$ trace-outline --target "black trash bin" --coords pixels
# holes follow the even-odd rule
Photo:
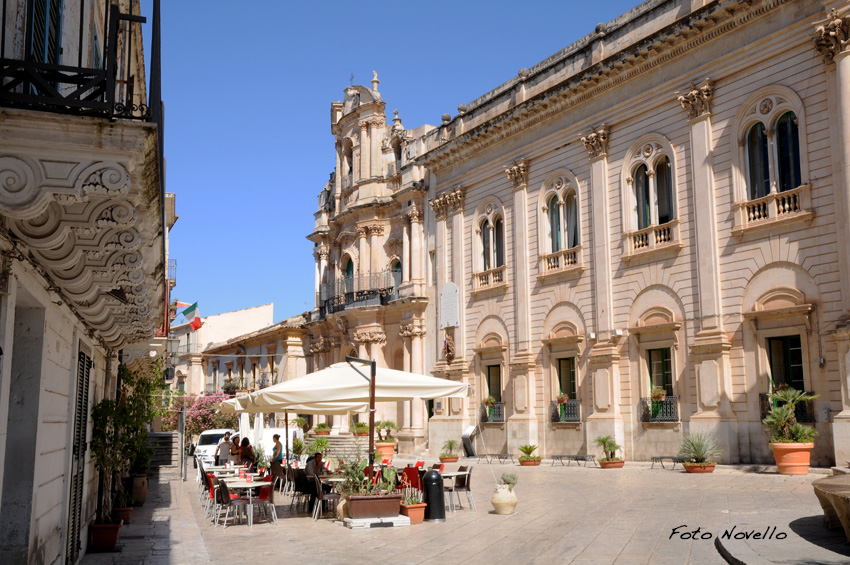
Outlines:
[[[437,470],[430,470],[425,475],[423,479],[423,496],[424,500],[427,504],[424,520],[427,521],[441,522],[445,521],[445,506],[443,484],[443,479]]]

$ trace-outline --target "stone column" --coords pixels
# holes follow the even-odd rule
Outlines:
[[[408,217],[410,220],[410,238],[411,242],[410,251],[410,265],[411,263],[410,275],[413,281],[422,282],[422,264],[423,260],[422,251],[423,248],[422,241],[423,236],[422,231],[422,221],[420,209],[415,208],[408,212]]]
[[[334,180],[335,190],[334,194],[335,206],[334,208],[338,214],[341,209],[342,178],[345,173],[348,173],[343,171],[342,162],[343,164],[342,155],[342,144],[338,139],[335,144],[336,154],[335,158],[336,172]]]
[[[850,39],[850,3],[844,1],[839,8],[832,8],[825,19],[815,23],[814,47],[822,55],[826,69],[828,106],[832,117],[830,130],[833,173],[832,185],[836,188],[835,224],[838,230],[839,241],[850,241]],[[840,245],[838,251],[842,303],[845,314],[850,313],[850,246]],[[845,410],[850,408],[850,404],[845,404]],[[850,430],[846,435],[850,438]]]
[[[371,144],[368,132],[368,123],[364,122],[360,124],[360,128],[360,179],[363,180],[371,178],[372,174],[371,169]]]
[[[411,228],[405,223],[402,229],[403,238],[402,243],[402,255],[401,259],[402,267],[402,283],[407,283],[410,279],[410,260],[411,256],[410,249],[410,237],[409,232]]]
[[[411,349],[412,345],[411,341],[410,331],[407,326],[403,326],[400,335],[402,337],[403,345],[403,370],[407,372],[411,372]],[[411,426],[411,401],[403,401],[402,412],[402,429],[409,429]]]
[[[699,211],[695,216],[698,293],[699,293],[700,328],[689,351],[695,364],[697,383],[697,413],[691,417],[691,429],[713,434],[722,448],[725,461],[738,461],[738,445],[734,414],[731,408],[732,381],[729,354],[731,343],[724,330],[720,284],[719,251],[717,238],[711,109],[714,92],[713,84],[707,79],[699,85],[692,83],[687,91],[676,98],[687,114],[690,131],[690,147],[691,191],[695,209]]]
[[[514,279],[513,284],[513,292],[516,315],[516,323],[515,358],[518,356],[528,358],[531,354],[529,296],[530,298],[528,248],[528,216],[527,193],[529,164],[524,158],[505,169],[505,173],[513,184],[513,253],[514,257],[513,268]],[[491,237],[494,247],[497,242]]]
[[[371,261],[371,273],[376,274],[382,272],[381,260],[384,255],[381,251],[382,247],[379,241],[379,236],[384,233],[384,226],[380,225],[373,225],[369,227],[370,241],[369,249]]]
[[[384,124],[380,119],[372,121],[370,124],[371,158],[371,177],[377,177],[382,176],[382,168],[380,162],[381,153],[380,152],[381,134]]]
[[[422,375],[424,368],[424,338],[426,331],[424,320],[417,320],[419,325],[413,329],[412,346],[412,372]],[[424,401],[419,398],[414,398],[412,402],[412,407],[411,426],[416,436],[424,438]]]
[[[465,295],[468,281],[465,275],[464,246],[464,223],[463,200],[454,203],[453,208],[451,234],[451,266],[452,280],[458,287],[458,305],[466,304]],[[462,360],[465,356],[465,325],[464,320],[465,308],[458,308],[458,326],[454,328],[455,358]]]
[[[320,271],[320,283],[324,283],[328,282],[328,276],[327,271],[328,267],[329,251],[327,247],[323,247],[319,249]]]
[[[357,232],[359,247],[359,252],[358,263],[359,271],[354,275],[362,277],[370,273],[369,266],[370,263],[369,258],[369,251],[366,238],[367,232],[367,228],[364,226],[357,226]],[[355,284],[354,290],[360,290],[360,288]]]
[[[321,282],[321,269],[319,255],[318,251],[314,253],[315,263],[315,283],[314,283],[316,298],[316,307],[320,306],[320,301],[321,299],[319,295]]]
[[[612,337],[613,323],[613,310],[612,271],[608,193],[608,170],[607,153],[609,138],[609,128],[603,123],[580,138],[588,153],[591,164],[591,177],[592,237],[593,241],[592,252],[594,289],[596,294],[595,324],[596,340],[590,352],[588,369],[592,384],[592,401],[593,413],[588,416],[585,430],[588,446],[592,445],[595,438],[600,435],[610,435],[621,445],[625,445],[625,431],[620,409],[619,346]]]
[[[834,450],[836,461],[847,461],[850,457],[850,324],[844,323],[831,334],[837,346],[837,351],[842,410],[834,416],[832,427]]]

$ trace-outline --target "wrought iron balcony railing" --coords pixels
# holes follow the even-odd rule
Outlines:
[[[570,399],[564,404],[560,404],[554,401],[550,402],[550,406],[551,422],[581,422],[581,404],[580,399]]]
[[[105,12],[104,28],[106,40],[102,47],[94,40],[94,47],[83,43],[85,17],[79,19],[67,18],[62,20],[63,36],[80,36],[75,53],[64,53],[61,49],[53,53],[50,61],[43,61],[27,53],[10,53],[7,44],[7,30],[16,35],[21,32],[14,26],[2,28],[0,38],[0,106],[15,107],[71,114],[95,115],[111,118],[126,118],[158,122],[158,110],[151,111],[153,106],[159,104],[158,94],[160,81],[159,42],[159,30],[154,28],[150,74],[151,84],[149,102],[141,94],[145,92],[144,69],[137,69],[133,40],[141,41],[140,25],[146,21],[142,16],[121,13],[118,5],[113,4]],[[79,31],[67,28],[70,24],[80,26]],[[154,25],[159,26],[158,16],[154,15]],[[84,57],[91,66],[84,66]]]
[[[668,396],[663,400],[657,401],[650,398],[641,398],[641,421],[646,422],[679,422],[678,405],[679,396]]]
[[[321,284],[317,297],[318,318],[323,320],[326,315],[341,311],[348,307],[382,305],[398,298],[398,289],[401,283],[401,271],[386,270],[381,272],[349,277],[344,277],[329,283]]]
[[[505,406],[503,402],[498,402],[490,406],[482,404],[481,418],[481,422],[505,422]]]
[[[795,407],[795,416],[797,421],[803,423],[816,423],[814,405],[812,401],[798,403]],[[767,416],[773,404],[767,393],[759,393],[760,415],[762,420]],[[806,392],[806,394],[814,395],[816,393],[810,392]],[[778,407],[784,403],[777,402]]]

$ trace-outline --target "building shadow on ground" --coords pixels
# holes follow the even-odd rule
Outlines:
[[[808,542],[833,552],[839,555],[848,557],[848,562],[850,562],[850,544],[848,544],[843,528],[832,529],[828,529],[825,524],[823,515],[817,515],[800,518],[789,523],[789,526],[791,530],[803,539]]]

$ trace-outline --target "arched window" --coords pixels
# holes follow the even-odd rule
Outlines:
[[[504,265],[504,222],[501,217],[497,217],[494,222],[494,236],[493,240],[494,256],[494,266],[497,268]]]
[[[655,177],[658,207],[658,225],[670,222],[675,217],[673,213],[672,170],[670,159],[665,155],[655,163]]]
[[[561,250],[561,234],[560,209],[557,195],[553,195],[549,200],[547,204],[548,210],[548,216],[550,232],[550,252],[556,252]]]
[[[343,171],[342,170],[343,180],[347,181],[344,186],[353,186],[353,173],[354,169],[353,156],[353,147],[350,139],[346,138],[343,143],[342,165]]]
[[[749,129],[746,139],[749,178],[748,189],[750,199],[756,199],[767,195],[770,191],[770,177],[768,151],[768,142],[763,123],[758,122]]]
[[[571,249],[579,244],[578,223],[578,215],[576,197],[575,193],[571,191],[567,194],[565,205],[566,235],[567,248]]]
[[[391,267],[391,271],[393,279],[394,288],[398,288],[401,284],[402,280],[402,266],[401,261],[397,259],[393,261]]]
[[[634,181],[635,197],[637,204],[637,229],[641,230],[648,227],[652,223],[650,205],[651,200],[650,191],[649,177],[647,173],[647,168],[645,164],[641,164],[634,170]]]
[[[480,229],[481,235],[482,263],[483,271],[488,271],[491,267],[491,252],[492,254],[491,244],[490,223],[486,218],[482,223]]]
[[[399,174],[402,164],[402,149],[400,141],[397,139],[393,139],[392,143],[392,147],[394,158],[394,171],[392,171],[392,174]]]
[[[344,259],[345,275],[344,280],[345,292],[353,292],[354,288],[354,265],[353,261],[349,256],[345,256]]]
[[[802,184],[801,179],[800,154],[798,127],[797,119],[794,113],[789,111],[783,114],[779,119],[776,126],[777,146],[777,161],[779,188],[780,192],[797,188]]]

